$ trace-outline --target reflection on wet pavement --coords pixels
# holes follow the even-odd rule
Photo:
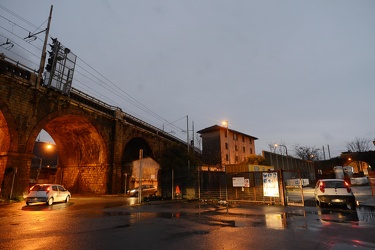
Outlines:
[[[373,207],[361,206],[357,208],[357,212],[359,220],[368,223],[375,223],[375,208]]]
[[[214,227],[261,227],[279,230],[289,229],[298,230],[315,230],[319,228],[324,227],[329,223],[345,223],[354,226],[361,226],[365,223],[375,223],[375,209],[370,207],[364,207],[358,206],[356,210],[352,210],[345,208],[337,208],[333,207],[325,208],[302,208],[298,209],[294,208],[283,210],[273,207],[260,208],[237,205],[238,206],[229,209],[229,213],[226,208],[222,209],[216,206],[192,207],[187,207],[180,205],[168,205],[159,207],[147,206],[133,207],[124,209],[108,209],[101,215],[108,216],[126,216],[125,223],[116,228],[130,227],[145,220],[155,219],[178,220],[187,220],[191,222]],[[179,210],[179,212],[173,212],[173,210]],[[159,211],[154,210],[159,208]]]
[[[353,210],[348,210],[331,208],[327,209],[325,208],[320,210],[318,213],[319,214],[322,221],[329,222],[343,223],[358,224],[359,218],[358,220],[357,212]]]

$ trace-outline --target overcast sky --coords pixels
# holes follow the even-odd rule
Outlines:
[[[357,138],[372,140],[375,136],[375,1],[371,0],[258,0],[120,0],[100,1],[84,0],[44,1],[4,0],[0,5],[1,24],[0,43],[5,43],[10,36],[17,44],[6,53],[13,55],[25,54],[31,68],[37,68],[44,34],[38,35],[40,39],[30,43],[16,40],[27,36],[27,32],[18,27],[15,23],[32,32],[45,28],[52,3],[53,11],[50,35],[56,38],[78,56],[75,78],[73,86],[150,123],[183,137],[176,127],[169,128],[168,121],[181,128],[186,129],[186,116],[189,115],[189,130],[193,120],[195,131],[229,120],[229,128],[260,138],[256,143],[256,154],[269,149],[268,144],[283,143],[288,147],[288,153],[293,154],[294,144],[319,148],[330,146],[331,156],[337,156],[346,149],[346,144]],[[103,83],[96,81],[96,77],[104,78]],[[89,70],[95,73],[86,77]]]

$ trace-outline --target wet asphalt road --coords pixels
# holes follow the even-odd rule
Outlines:
[[[241,204],[232,204],[227,207],[218,204],[180,201],[158,201],[136,206],[137,198],[107,196],[101,197],[73,197],[69,203],[62,203],[49,206],[42,204],[27,206],[23,203],[17,203],[0,206],[0,222],[1,228],[0,249],[167,249],[324,249],[368,249],[375,248],[375,221],[373,208],[359,207],[355,210],[351,210],[339,208],[321,209],[314,206],[291,207]]]

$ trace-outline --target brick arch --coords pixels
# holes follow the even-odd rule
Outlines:
[[[15,122],[8,107],[4,104],[0,102],[0,152],[6,152],[10,151],[13,152],[17,151],[18,145],[18,135],[15,128],[16,128]]]
[[[147,140],[141,137],[132,137],[126,144],[124,148],[123,157],[123,162],[128,162],[133,161],[139,159],[139,150],[143,148],[143,155],[145,158],[148,157],[154,158],[153,152]]]
[[[94,118],[84,115],[79,112],[72,112],[70,109],[70,112],[59,111],[50,114],[39,122],[36,126],[29,139],[28,150],[33,150],[30,148],[34,143],[36,138],[42,128],[52,137],[56,144],[58,152],[58,171],[56,176],[61,176],[61,180],[58,180],[71,191],[77,193],[98,193],[103,194],[107,192],[107,178],[109,166],[108,159],[108,143],[105,143],[108,139],[103,138],[103,134],[97,126]]]
[[[0,192],[1,190],[0,196],[9,198],[11,190],[10,185],[11,187],[12,180],[15,175],[15,171],[23,157],[21,157],[17,154],[19,142],[19,134],[17,133],[15,120],[14,120],[8,107],[4,103],[0,102]]]

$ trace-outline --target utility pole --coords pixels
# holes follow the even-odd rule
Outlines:
[[[187,134],[186,132],[187,136],[187,150],[189,156],[189,147],[190,149],[189,140],[189,130],[188,119],[188,115],[186,116],[187,120]]]
[[[190,153],[189,155],[190,149],[189,134],[189,130],[188,119],[188,115],[186,116],[187,118],[187,145],[188,161],[188,169],[190,169]]]
[[[43,70],[45,62],[46,56],[46,50],[48,39],[50,27],[50,25],[52,17],[53,5],[51,5],[50,12],[48,20],[47,28],[46,29],[45,38],[43,46],[41,58],[39,68],[37,81],[36,85],[36,89],[38,90],[40,86]]]
[[[194,160],[195,147],[195,143],[194,139],[195,135],[194,126],[194,121],[192,121],[192,136],[193,134],[192,139],[192,145],[193,153],[192,151],[193,157]]]
[[[330,149],[329,145],[327,145],[328,155],[329,159],[331,159]]]

